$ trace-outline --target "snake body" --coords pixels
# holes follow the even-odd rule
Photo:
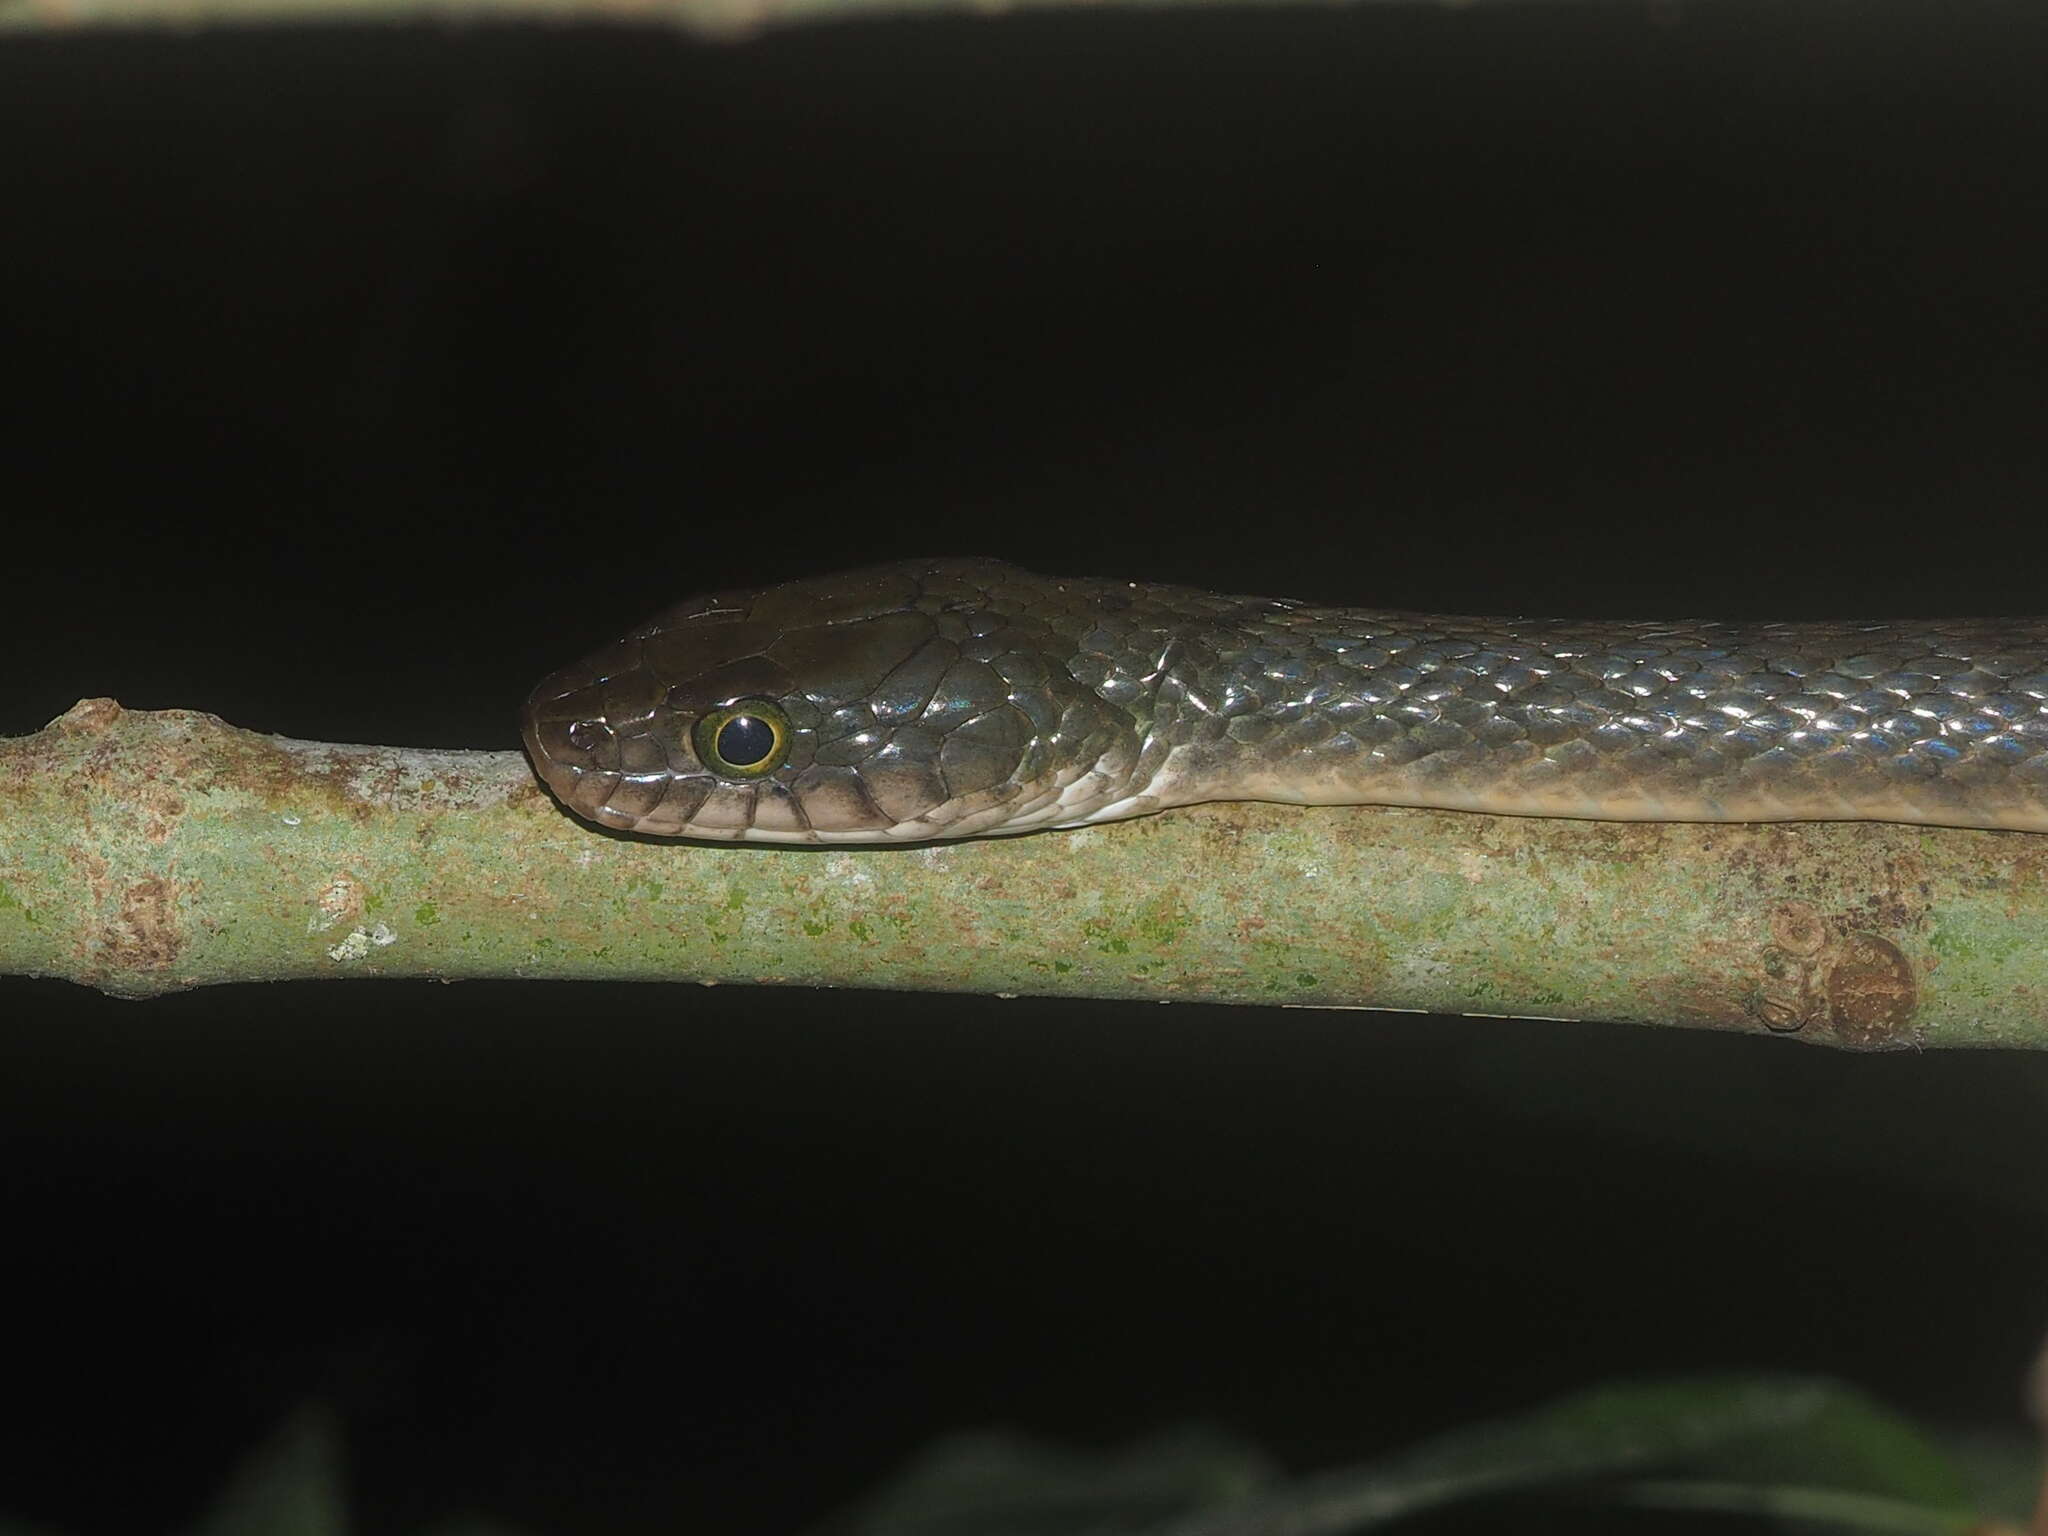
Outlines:
[[[689,599],[537,685],[523,710],[523,736],[538,773],[569,810],[607,827],[656,836],[796,843],[894,843],[1078,826],[1214,799],[1380,804],[1606,820],[1873,820],[2048,832],[2048,621],[1991,619],[1853,623],[1499,619],[1328,607],[1155,584],[1040,577],[993,559],[929,559]]]

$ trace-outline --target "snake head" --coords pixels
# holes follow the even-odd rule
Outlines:
[[[541,680],[522,711],[523,741],[540,776],[566,808],[602,826],[659,837],[799,843],[913,841],[1051,826],[1119,796],[1138,758],[1139,724],[1130,710],[1084,684],[1061,663],[1100,611],[1079,596],[1061,602],[1063,588],[991,560],[920,560],[750,590],[708,593],[677,604],[609,646]]]

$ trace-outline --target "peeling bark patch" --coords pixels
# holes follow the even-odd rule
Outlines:
[[[1792,1033],[1818,1027],[1840,1044],[1865,1050],[1918,1044],[1912,1022],[1920,997],[1912,964],[1898,946],[1882,936],[1827,918],[1805,902],[1791,901],[1774,908],[1768,917],[1772,940],[1762,951],[1759,983],[1752,989],[1748,1011],[1756,1021],[1775,1033]]]
[[[344,921],[352,921],[362,915],[365,909],[365,894],[360,884],[347,873],[335,876],[315,899],[315,911],[308,923],[308,933],[317,933],[331,929]]]
[[[358,927],[327,951],[329,958],[339,963],[347,963],[363,959],[369,955],[374,947],[384,947],[396,943],[398,935],[384,923],[380,922],[368,928]]]
[[[160,970],[174,965],[184,941],[177,917],[178,883],[164,876],[152,874],[138,879],[123,890],[118,908],[105,933],[101,953],[119,969]]]

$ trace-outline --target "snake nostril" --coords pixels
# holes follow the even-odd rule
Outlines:
[[[595,751],[611,739],[612,733],[604,722],[596,720],[579,720],[570,725],[566,734],[570,745],[581,751]]]

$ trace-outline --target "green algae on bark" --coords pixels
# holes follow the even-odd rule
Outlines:
[[[650,842],[596,832],[557,808],[516,753],[429,751],[286,741],[188,711],[134,712],[91,699],[32,736],[0,740],[0,973],[60,976],[131,998],[217,982],[349,976],[586,978],[918,989],[1581,1018],[1741,1030],[1857,1048],[2048,1044],[2048,837],[1868,824],[1715,825],[1583,822],[1390,809],[1215,805],[1077,831],[898,848],[786,848]]]

